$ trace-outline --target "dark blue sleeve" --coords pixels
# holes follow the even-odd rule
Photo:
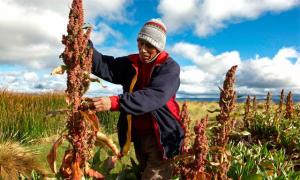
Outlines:
[[[124,84],[124,81],[128,81],[128,77],[133,73],[130,61],[127,57],[123,57],[115,58],[111,56],[103,55],[100,53],[94,48],[93,54],[92,67],[92,73],[97,76],[105,80],[115,84]]]
[[[161,65],[152,75],[149,86],[131,93],[126,92],[120,95],[120,107],[126,112],[130,114],[136,115],[140,115],[154,110],[162,107],[166,104],[171,97],[175,95],[179,87],[180,83],[180,78],[179,80],[180,72],[180,67],[176,62],[172,60],[171,63]]]

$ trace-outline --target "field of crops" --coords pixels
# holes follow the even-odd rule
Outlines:
[[[186,145],[187,149],[194,149],[195,137],[199,137],[194,132],[195,125],[208,114],[207,124],[204,128],[207,141],[206,155],[202,159],[204,163],[201,176],[208,177],[212,174],[221,172],[220,168],[227,168],[227,176],[233,179],[300,179],[300,138],[299,133],[300,127],[299,104],[292,104],[292,115],[288,116],[289,110],[285,98],[280,105],[269,100],[257,102],[254,98],[249,98],[246,102],[237,104],[230,116],[234,119],[231,125],[228,142],[224,151],[215,150],[216,145],[214,141],[216,134],[215,129],[220,126],[217,120],[219,105],[213,102],[186,102],[184,106],[185,112],[185,119],[189,119],[189,135]],[[21,176],[39,179],[44,175],[54,177],[46,161],[46,157],[55,139],[64,131],[66,115],[62,110],[66,108],[64,94],[21,94],[2,91],[0,95],[1,102],[0,107],[0,125],[1,133],[0,156],[1,176],[5,179],[17,178]],[[107,179],[114,179],[118,176],[124,179],[135,179],[135,173],[138,167],[132,150],[128,156],[119,161],[113,169],[109,170],[105,160],[112,155],[111,150],[103,146],[99,146],[94,149],[95,155],[90,163],[93,168],[105,174]],[[102,129],[106,133],[117,143],[116,128],[118,113],[100,113],[99,117]],[[181,156],[173,162],[175,166],[179,164],[190,171],[178,170],[179,174],[174,174],[174,179],[178,178],[185,179],[193,172],[194,165],[191,160],[192,156]],[[60,164],[64,151],[68,145],[64,143],[58,151],[58,164]],[[223,154],[223,162],[216,162],[215,153]],[[226,162],[228,167],[221,165]]]

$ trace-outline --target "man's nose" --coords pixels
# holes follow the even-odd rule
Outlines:
[[[142,52],[147,52],[144,45],[141,47]]]

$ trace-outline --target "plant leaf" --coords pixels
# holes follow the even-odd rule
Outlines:
[[[262,180],[263,178],[263,176],[259,174],[255,174],[253,175],[249,175],[241,178],[244,180]]]
[[[231,135],[235,135],[244,136],[248,136],[252,134],[248,131],[243,131],[239,132],[232,130],[231,133]]]
[[[70,177],[70,176],[72,172],[71,165],[73,156],[73,152],[72,149],[67,149],[65,152],[62,162],[60,169],[60,173],[62,176],[63,177]]]
[[[100,126],[98,118],[96,114],[95,113],[91,113],[82,111],[80,111],[80,113],[88,123],[90,123],[93,128],[93,129],[96,133],[99,129],[99,125]]]
[[[81,171],[79,162],[76,160],[72,165],[72,179],[75,180],[81,180],[82,175],[82,171]]]
[[[106,86],[104,86],[99,78],[92,78],[90,74],[88,72],[84,72],[84,78],[88,79],[90,82],[97,82],[104,88],[108,87]]]
[[[90,177],[94,178],[98,180],[104,180],[105,178],[105,176],[98,172],[92,169],[89,168],[85,170],[87,171],[85,172],[87,176],[88,175]]]
[[[53,145],[51,150],[47,156],[47,160],[49,165],[51,169],[54,173],[57,173],[56,166],[57,150],[58,147],[62,144],[64,139],[65,139],[65,136],[64,135],[60,137]]]
[[[119,157],[120,156],[120,152],[117,147],[111,139],[104,134],[100,132],[97,132],[96,140],[95,144],[97,145],[97,143],[101,143],[101,142],[108,146],[113,152],[115,155]]]
[[[218,162],[209,162],[211,165],[216,166],[220,166],[220,163]]]
[[[193,180],[206,180],[211,179],[212,176],[208,173],[204,172],[196,172],[195,176],[194,176]]]
[[[62,65],[60,66],[59,66],[55,68],[52,70],[51,75],[60,75],[65,74],[63,73],[67,70],[67,66],[66,65]]]
[[[118,159],[118,157],[116,156],[111,156],[109,157],[104,161],[104,165],[106,168],[108,172],[112,170],[115,166]]]
[[[208,110],[210,109],[206,110],[210,113],[221,112],[221,110],[220,109]]]
[[[88,23],[84,23],[82,27],[82,29],[86,29],[93,28],[92,24]]]

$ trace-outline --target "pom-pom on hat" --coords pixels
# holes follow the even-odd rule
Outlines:
[[[141,39],[146,41],[155,47],[160,51],[163,51],[165,47],[166,41],[166,34],[167,30],[165,24],[160,20],[162,19],[152,19],[148,21],[144,24],[138,35],[138,40]]]

